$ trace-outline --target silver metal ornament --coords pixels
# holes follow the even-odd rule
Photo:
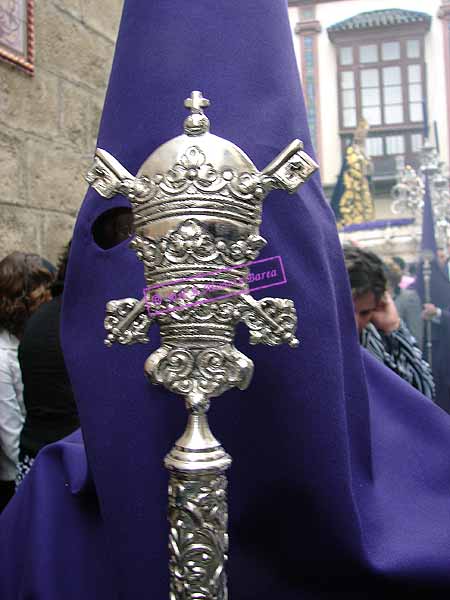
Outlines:
[[[240,321],[249,326],[251,343],[273,345],[287,343],[294,348],[299,344],[296,338],[297,316],[293,302],[289,299],[271,298],[256,300],[248,293],[249,262],[255,260],[266,242],[259,234],[264,197],[275,187],[294,193],[319,167],[304,151],[301,140],[294,140],[263,171],[258,171],[248,156],[234,144],[209,132],[209,121],[203,110],[210,104],[197,90],[184,103],[191,112],[184,122],[184,133],[160,146],[146,159],[135,177],[106,150],[97,149],[94,164],[86,177],[90,185],[106,199],[120,193],[131,201],[136,234],[130,245],[143,263],[147,292],[142,299],[128,298],[108,302],[106,309],[106,344],[147,343],[147,330],[154,321],[159,325],[162,344],[145,362],[145,371],[150,381],[184,397],[189,414],[186,430],[165,458],[165,465],[169,471],[169,502],[170,600],[225,600],[227,596],[225,565],[228,549],[226,485],[225,473],[232,460],[211,432],[206,415],[211,399],[234,387],[244,390],[251,382],[253,362],[234,347],[235,328]]]

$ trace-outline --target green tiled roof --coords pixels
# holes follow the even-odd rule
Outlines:
[[[380,27],[418,23],[425,23],[429,25],[431,22],[431,15],[422,12],[398,9],[387,9],[361,13],[333,25],[328,28],[328,32],[340,32],[365,29],[368,28]]]

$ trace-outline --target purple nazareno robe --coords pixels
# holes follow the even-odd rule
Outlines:
[[[299,315],[300,348],[249,346],[246,331],[238,331],[236,346],[255,361],[255,373],[248,391],[232,390],[212,402],[210,426],[234,460],[230,473],[230,557],[228,565],[230,597],[236,600],[316,600],[354,597],[382,599],[390,591],[431,599],[448,598],[450,587],[450,417],[359,348],[349,286],[333,215],[324,197],[318,174],[294,196],[275,191],[265,200],[262,234],[269,242],[262,256],[282,255],[288,283],[271,294],[294,299]],[[107,348],[103,345],[105,304],[112,299],[141,295],[144,284],[143,268],[126,241],[106,251],[96,245],[91,228],[97,217],[110,208],[129,205],[123,197],[106,200],[90,190],[81,208],[74,234],[64,298],[62,331],[65,356],[79,409],[84,441],[79,433],[42,450],[20,490],[0,519],[0,600],[161,600],[168,597],[167,476],[161,460],[183,429],[186,416],[182,400],[147,382],[142,371],[145,359],[158,345],[157,329],[152,327],[150,344]],[[98,141],[133,174],[157,146],[181,133],[184,98],[197,89],[212,101],[208,111],[213,133],[233,141],[262,168],[295,137],[304,140],[307,153],[313,154],[292,43],[286,4],[283,0],[171,1],[126,0]]]

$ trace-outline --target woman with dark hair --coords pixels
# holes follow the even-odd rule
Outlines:
[[[17,354],[19,341],[23,334],[26,322],[33,312],[43,303],[51,299],[50,286],[54,278],[39,255],[15,252],[0,261],[0,512],[3,510],[13,493],[19,454],[19,439],[25,416],[22,380]]]
[[[27,323],[24,334],[20,342],[18,355],[22,374],[24,403],[26,410],[26,417],[20,438],[20,452],[16,483],[20,484],[30,468],[37,454],[44,446],[67,436],[80,426],[75,402],[60,343],[60,316],[64,281],[70,247],[70,242],[59,259],[57,274],[51,288],[53,298],[36,312]]]

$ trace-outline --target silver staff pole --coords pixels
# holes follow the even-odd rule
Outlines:
[[[148,157],[135,177],[105,150],[97,149],[94,164],[86,178],[98,193],[107,198],[121,193],[131,201],[136,234],[130,245],[143,263],[146,287],[144,300],[128,298],[108,301],[105,322],[107,344],[148,343],[147,331],[152,322],[159,325],[162,345],[147,358],[144,370],[149,380],[184,398],[188,414],[187,428],[164,460],[169,473],[169,512],[170,600],[226,600],[228,596],[225,568],[228,553],[226,472],[232,460],[211,432],[207,417],[210,400],[235,387],[243,390],[250,384],[254,363],[234,347],[235,328],[240,321],[249,327],[251,344],[262,343],[272,346],[285,343],[294,348],[299,344],[296,338],[297,316],[293,302],[289,299],[267,298],[256,300],[248,294],[249,266],[267,242],[259,235],[264,197],[275,187],[293,194],[319,167],[303,150],[302,141],[294,140],[260,172],[242,150],[229,141],[209,133],[209,120],[203,111],[210,103],[196,90],[184,103],[191,112],[184,122],[184,134],[166,142]]]
[[[433,252],[429,250],[425,250],[422,254],[423,266],[423,270],[425,303],[431,303],[431,281],[432,261],[434,256]],[[426,340],[425,347],[426,355],[428,363],[432,368],[432,324],[430,320],[426,320],[425,327]]]

